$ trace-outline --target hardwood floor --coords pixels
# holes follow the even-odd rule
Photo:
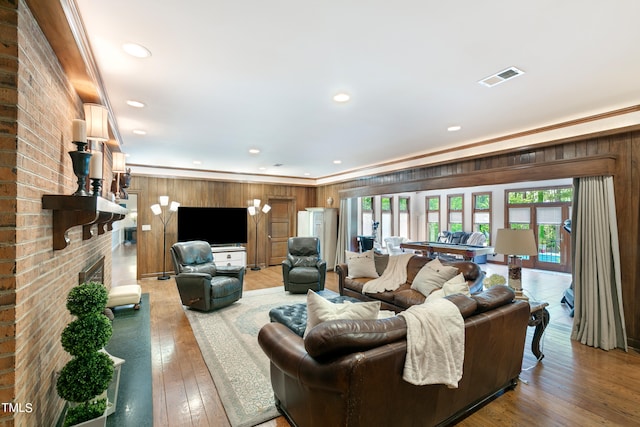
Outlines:
[[[620,350],[604,351],[591,348],[570,340],[571,322],[567,308],[560,303],[561,293],[570,285],[570,276],[564,274],[527,270],[522,273],[526,292],[534,299],[548,301],[551,320],[543,339],[544,359],[538,363],[529,349],[533,327],[529,331],[520,383],[515,390],[506,393],[481,408],[456,425],[465,427],[490,426],[582,426],[600,425],[621,426],[640,425],[640,395],[637,388],[640,383],[640,354],[633,349],[626,353]],[[174,280],[145,279],[138,282],[150,296],[154,426],[229,426],[225,412],[181,305]],[[113,253],[113,286],[135,282],[135,246],[121,246]],[[258,271],[247,270],[244,289],[249,290],[281,286],[281,267],[271,267]],[[290,426],[282,416],[260,426],[279,427]],[[332,272],[328,272],[327,288],[337,291],[337,276]],[[506,271],[506,267],[487,263],[483,268],[489,273]]]

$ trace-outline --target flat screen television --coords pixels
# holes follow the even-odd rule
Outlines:
[[[177,213],[178,233],[178,241],[184,241],[203,240],[212,245],[224,245],[247,244],[247,218],[248,214],[246,208],[221,207],[186,207],[180,206]]]

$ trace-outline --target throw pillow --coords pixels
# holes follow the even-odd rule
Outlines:
[[[425,301],[426,302],[439,298],[455,294],[462,294],[470,297],[470,290],[462,272],[453,278],[449,280],[443,284],[442,288],[435,291],[430,294]]]
[[[348,278],[378,278],[379,276],[375,267],[374,254],[373,249],[362,253],[356,252],[345,251],[348,268]]]
[[[342,303],[335,304],[318,295],[310,289],[307,294],[307,323],[304,338],[312,328],[321,323],[326,321],[340,319],[351,319],[370,320],[377,319],[380,311],[380,301],[370,302],[363,302],[353,303],[346,301]]]
[[[412,283],[411,288],[418,291],[427,297],[434,291],[442,287],[444,283],[453,278],[458,274],[458,270],[456,267],[448,266],[444,266],[438,259],[434,259],[423,266],[414,279]]]

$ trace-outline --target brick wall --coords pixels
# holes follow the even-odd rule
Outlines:
[[[78,273],[105,255],[105,283],[111,283],[111,261],[110,232],[83,242],[80,227],[73,227],[68,234],[72,244],[60,251],[52,250],[52,212],[42,209],[41,200],[43,194],[73,194],[76,186],[70,158],[67,152],[76,149],[71,142],[71,120],[82,116],[82,104],[66,77],[52,50],[23,0],[0,2],[0,238],[0,387],[0,402],[12,402],[18,411],[7,411],[0,407],[0,426],[54,425],[61,412],[64,404],[55,391],[55,375],[70,358],[59,343],[60,334],[71,318],[65,307],[66,294],[78,283]]]

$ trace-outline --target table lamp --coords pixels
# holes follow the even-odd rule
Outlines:
[[[516,299],[529,300],[523,294],[521,282],[522,258],[520,257],[526,255],[530,256],[537,255],[537,248],[534,237],[533,230],[529,229],[497,229],[496,243],[494,249],[495,253],[501,253],[508,256],[508,285],[516,292]]]

